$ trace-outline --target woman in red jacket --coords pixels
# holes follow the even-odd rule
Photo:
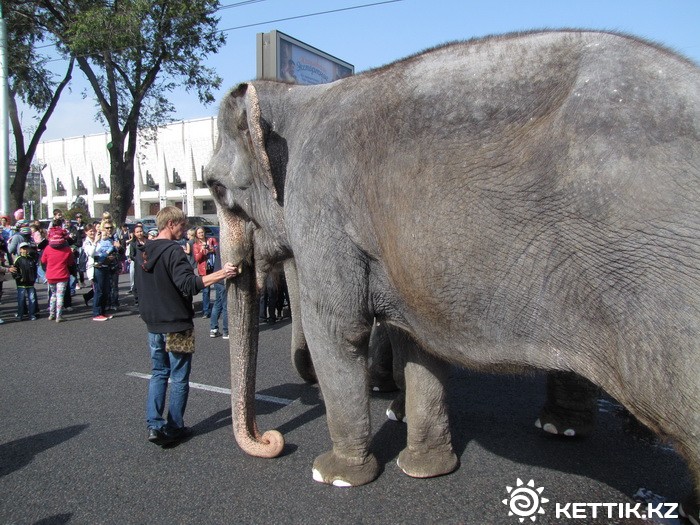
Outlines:
[[[196,231],[193,248],[194,259],[198,275],[203,276],[213,272],[213,262],[218,244],[215,238],[211,238],[207,239],[205,229],[199,226]],[[202,314],[203,318],[209,318],[211,314],[210,287],[205,287],[202,291]]]
[[[75,272],[76,268],[75,262],[72,251],[66,242],[59,245],[50,245],[45,248],[41,257],[41,264],[46,273],[45,275],[48,282],[51,296],[50,303],[50,311],[49,320],[55,320],[57,323],[63,321],[62,315],[63,309],[64,295],[70,279],[71,272]]]

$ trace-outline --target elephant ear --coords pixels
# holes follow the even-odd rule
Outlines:
[[[247,126],[252,144],[253,152],[259,166],[261,180],[264,186],[272,193],[273,199],[277,200],[277,192],[273,180],[269,157],[265,148],[265,136],[261,114],[260,103],[256,89],[253,84],[247,84],[239,86],[238,93],[243,92],[245,101]]]

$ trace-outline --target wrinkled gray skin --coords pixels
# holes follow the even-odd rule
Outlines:
[[[568,437],[578,437],[585,436],[592,432],[595,426],[599,389],[585,379],[570,372],[553,371],[548,373],[545,403],[535,423],[537,427],[548,433]],[[368,371],[370,388],[375,392],[398,392],[386,410],[387,418],[396,421],[405,422],[405,382],[404,373],[406,345],[414,343],[399,330],[386,323],[376,322],[372,328],[369,342],[368,359]],[[311,358],[307,347],[300,347],[293,342],[298,339],[292,336],[292,361],[300,376],[305,380],[313,383],[317,381]],[[304,333],[297,320],[293,327],[293,333]]]
[[[229,257],[240,257],[243,273],[233,281],[231,315],[245,317],[253,250],[265,260],[279,261],[294,257],[298,271],[302,322],[326,405],[332,449],[314,462],[314,479],[338,485],[362,485],[378,476],[378,465],[368,446],[370,435],[366,365],[370,331],[374,317],[398,327],[431,353],[409,349],[406,367],[407,446],[398,457],[399,468],[413,477],[431,477],[456,469],[445,404],[446,361],[484,369],[513,370],[532,367],[575,372],[602,387],[650,428],[676,441],[698,483],[700,476],[700,231],[700,72],[695,65],[669,52],[634,39],[610,34],[568,31],[512,35],[441,47],[380,69],[322,86],[296,86],[264,81],[238,85],[221,102],[218,146],[207,171],[207,182],[227,218],[223,235],[230,235]],[[232,342],[235,395],[246,395],[234,408],[234,427],[245,450],[255,454],[283,449],[276,437],[259,436],[254,424],[251,385],[256,338],[241,327],[239,340]]]
[[[570,372],[552,371],[547,375],[546,401],[534,425],[548,433],[570,437],[579,437],[587,435],[594,430],[599,390],[587,380]],[[372,390],[378,392],[399,392],[386,411],[388,419],[405,422],[405,384],[404,373],[406,345],[414,343],[399,330],[385,323],[377,322],[372,329],[369,345],[369,379]],[[303,378],[310,376],[309,369],[298,371]]]

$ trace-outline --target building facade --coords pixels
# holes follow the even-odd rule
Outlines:
[[[173,205],[183,209],[187,215],[200,215],[212,218],[216,217],[215,205],[211,195],[203,180],[204,169],[212,155],[217,136],[216,116],[200,119],[176,122],[159,128],[156,137],[149,142],[139,137],[134,168],[134,196],[129,215],[137,218],[156,214],[159,209],[168,205]],[[93,218],[109,210],[110,176],[110,163],[108,145],[111,139],[109,133],[98,134],[44,142],[40,144],[36,154],[36,162],[43,167],[42,172],[47,193],[40,198],[49,211],[56,208],[69,209],[83,200]]]

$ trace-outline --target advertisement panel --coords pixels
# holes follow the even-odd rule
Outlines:
[[[331,82],[354,74],[354,66],[276,30],[269,33],[260,33],[257,37],[257,77],[261,79],[284,81],[307,85]]]

